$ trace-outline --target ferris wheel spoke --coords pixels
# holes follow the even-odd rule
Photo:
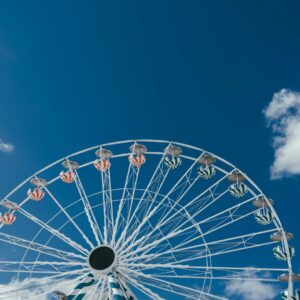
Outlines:
[[[251,243],[248,244],[243,242],[235,243],[226,247],[223,249],[216,252],[213,252],[208,256],[212,257],[213,256],[226,254],[236,252],[247,250],[255,248],[267,246],[275,244],[279,242],[273,241],[269,242],[253,244]],[[242,245],[242,247],[236,248],[234,248],[240,245]],[[228,249],[230,250],[227,250]]]
[[[150,231],[149,231],[145,234],[140,233],[141,238],[140,239],[135,241],[132,245],[135,246],[135,245],[139,245],[139,247],[143,247],[146,243],[149,247],[150,241],[156,241],[161,240],[159,239],[167,234],[170,234],[175,233],[181,229],[175,230],[175,229],[178,225],[182,223],[182,218],[183,220],[184,216],[180,215],[176,217],[174,217],[173,223],[174,228],[171,230],[167,230],[168,225],[164,228],[158,228],[158,230],[154,230],[153,226],[151,226]],[[193,236],[189,235],[188,238],[189,239]],[[197,235],[197,237],[199,233],[198,231]],[[192,233],[195,234],[195,233],[196,232]]]
[[[250,216],[253,216],[258,210],[259,209],[252,211],[251,211],[243,215],[236,215],[228,216],[225,220],[230,219],[230,221],[226,223],[224,223],[224,225],[222,220],[221,225],[214,226],[213,228],[209,230],[204,233],[203,232],[203,237],[204,237],[214,232],[219,231],[219,230],[228,226],[232,224],[242,220]]]
[[[138,259],[141,260],[145,259],[146,257],[155,259],[159,257],[161,255],[155,254],[158,253],[167,253],[168,255],[168,257],[165,256],[160,258],[164,260],[171,260],[176,262],[177,260],[175,253],[173,251],[174,249],[169,240],[166,240],[165,243],[158,245],[158,246],[156,250],[158,251],[155,253],[148,254],[149,255],[142,253],[144,254],[132,253],[134,254],[129,253],[129,255],[124,256],[125,261],[129,261]],[[162,235],[158,236],[161,237],[161,236]]]
[[[125,236],[125,232],[127,231],[126,227],[128,223],[129,217],[131,216],[131,212],[134,199],[134,197],[136,190],[136,186],[138,181],[140,170],[140,168],[133,167],[129,162],[130,166],[130,175],[128,179],[127,185],[124,191],[124,199],[122,195],[122,199],[124,200],[122,209],[124,208],[125,211],[123,216],[126,221],[125,222],[123,229],[117,228],[117,232],[120,231],[120,235],[118,239],[118,242],[117,240],[115,246],[117,249],[122,242]],[[130,185],[132,188],[127,187]],[[122,211],[121,209],[121,213],[122,215]]]
[[[236,218],[234,218],[234,215],[230,216],[226,219],[224,220],[230,219],[230,221],[224,224],[223,220],[221,223],[221,225],[216,226],[201,235],[197,236],[199,237],[192,238],[189,240],[181,243],[180,245],[181,247],[203,237],[205,237],[210,234],[228,226],[243,219],[252,215],[259,210],[255,210],[245,214],[245,215],[240,216],[236,216]],[[201,221],[198,223],[199,224]]]
[[[144,223],[145,225],[154,213],[156,211],[153,211],[152,214],[149,214],[144,218],[133,232],[129,238],[122,244],[121,248],[117,249],[122,255],[125,253],[126,253],[134,247],[135,247],[138,242],[136,241],[131,243],[130,246],[126,246],[140,231],[144,225]],[[158,208],[158,206],[155,207]],[[148,233],[147,237],[149,235]]]
[[[181,271],[184,272],[183,275],[175,275],[168,273],[151,272],[151,277],[160,278],[169,278],[174,280],[176,278],[182,278],[202,280],[221,280],[225,281],[234,280],[249,281],[272,282],[278,282],[278,276],[283,272],[289,271],[288,269],[262,268],[244,267],[204,267],[185,265],[178,265],[174,266],[173,264],[154,264],[150,267],[142,268],[142,271],[146,269],[156,271],[162,267],[167,269],[173,267],[177,268]],[[211,271],[217,271],[218,275],[207,274],[205,271],[205,276],[201,273],[199,273],[199,269],[207,270],[207,268]],[[132,270],[132,266],[125,266],[125,269]],[[271,271],[274,276],[268,275],[270,276],[266,277],[266,273],[270,275]],[[274,274],[277,273],[277,276]],[[141,266],[138,267],[141,268]]]
[[[212,245],[216,245],[228,242],[231,242],[237,240],[238,243],[250,242],[248,241],[260,235],[269,234],[275,232],[277,232],[277,228],[272,228],[274,229],[263,230],[265,231],[260,231],[252,233],[241,235],[223,239],[210,242],[207,242],[206,245]],[[205,246],[205,244],[200,244],[199,247],[204,246]],[[191,250],[191,247],[190,248]]]
[[[222,243],[229,241],[231,241],[237,239],[243,240],[246,238],[252,238],[262,234],[274,232],[278,231],[278,228],[274,228],[268,230],[260,231],[253,233],[246,234],[228,238],[220,240],[210,242],[206,242],[201,244],[198,244],[182,248],[185,245],[201,238],[201,236],[197,236],[181,243],[173,247],[173,251],[174,253],[187,250],[203,247],[207,248],[207,246]],[[144,255],[146,255],[145,253],[144,251]],[[160,255],[159,252],[158,255]],[[151,255],[152,254],[148,255],[151,256]]]
[[[140,261],[140,257],[138,256],[136,255],[138,254],[133,254],[128,256],[136,261]],[[172,248],[172,246],[171,246],[169,241],[166,241],[167,245],[168,249]],[[171,257],[176,261],[176,257],[171,253],[170,252]],[[128,261],[128,258],[125,258],[126,261]],[[165,248],[166,246],[166,245],[164,246]],[[172,272],[175,273],[175,271]]]
[[[211,280],[219,280],[230,281],[234,280],[241,281],[247,281],[270,282],[278,282],[278,278],[274,278],[270,279],[262,277],[261,278],[251,277],[239,277],[234,275],[230,277],[228,276],[198,276],[186,275],[188,276],[182,275],[180,275],[176,277],[182,279],[205,279],[209,278]],[[156,275],[157,278],[174,278],[174,276],[170,275]]]
[[[198,249],[194,251],[198,251],[203,247],[206,249],[208,246],[222,244],[236,240],[238,240],[239,241],[234,243],[244,243],[249,242],[249,240],[255,237],[260,235],[272,233],[277,231],[277,228],[273,228],[268,230],[256,232],[232,237],[214,241],[210,242],[203,243],[197,244],[182,248],[180,244],[174,247],[173,249],[173,253],[175,254],[180,253],[184,254],[189,255],[190,251],[194,249]],[[149,254],[143,254],[139,256],[139,259],[148,261],[149,260],[156,259],[161,256],[163,256],[169,253],[167,249],[166,251],[162,252],[158,252]]]
[[[236,271],[241,272],[246,275],[250,272],[276,272],[280,273],[288,270],[288,268],[276,268],[254,267],[242,267],[220,266],[205,266],[193,265],[173,263],[132,263],[130,264],[125,264],[121,266],[124,268],[133,269],[137,268],[141,270],[154,269],[159,269],[157,268],[165,269],[174,268],[180,270],[184,272],[197,272],[208,269],[210,270],[214,270],[228,272],[234,272]],[[156,275],[160,275],[159,273]]]
[[[121,255],[126,258],[127,257],[135,253],[138,253],[142,251],[145,253],[156,247],[163,242],[170,239],[180,235],[186,230],[180,229],[176,230],[178,231],[172,231],[163,235],[159,238],[155,238],[154,237],[153,242],[148,242],[146,245],[139,240],[137,240],[129,246],[127,248],[125,251],[121,252]],[[143,239],[149,241],[150,237],[153,233],[153,231],[152,231],[146,235],[143,236]],[[142,222],[141,225],[143,225]]]
[[[260,196],[259,194],[259,196],[255,196],[251,197],[248,199],[244,201],[230,207],[207,218],[202,220],[199,222],[197,223],[200,225],[214,220],[217,219],[224,214],[233,215],[237,210],[238,209],[252,201]]]
[[[95,217],[93,210],[90,205],[87,195],[84,188],[82,184],[78,173],[77,170],[74,170],[76,176],[75,177],[75,184],[83,204],[86,215],[93,233],[96,240],[98,244],[101,244],[100,239],[103,241],[104,239],[102,235]]]
[[[130,255],[144,251],[150,248],[152,248],[156,246],[162,242],[167,240],[175,236],[181,232],[172,232],[167,235],[166,235],[159,239],[141,247],[138,247],[130,252]],[[127,251],[119,254],[123,256],[121,257],[128,257],[128,252],[136,246],[137,246],[138,242],[136,242],[132,244],[125,250]],[[144,222],[140,223],[143,224],[143,223]]]
[[[127,233],[128,228],[130,219],[133,214],[132,213],[133,205],[136,189],[137,184],[140,171],[140,168],[137,168],[137,170],[135,170],[135,177],[133,183],[133,187],[131,190],[130,195],[128,195],[128,208],[126,211],[127,216],[124,228],[116,244],[116,249],[122,243]]]
[[[135,279],[131,276],[128,276],[126,271],[123,272],[123,270],[119,270],[120,275],[128,282],[130,282],[134,287],[140,291],[145,295],[151,299],[158,300],[165,300],[167,299],[163,298],[158,294],[154,292],[150,289],[146,287],[139,281]]]
[[[132,291],[131,289],[125,280],[120,276],[119,275],[118,279],[124,290],[126,296],[128,300],[131,300],[138,299]]]
[[[173,230],[177,230],[181,228],[192,220],[203,211],[208,207],[221,198],[227,193],[227,190],[223,192],[216,197],[215,198],[213,194],[211,195],[210,195],[208,199],[214,199],[208,203],[206,206],[198,211],[198,210],[191,215],[190,215],[188,219],[187,218],[184,222],[176,223],[175,224],[175,228],[174,226]],[[174,222],[174,218],[182,211],[187,211],[188,207],[192,204],[190,203],[183,207],[177,212],[170,218],[169,218],[167,222],[162,223],[160,226],[165,226],[171,222]],[[195,225],[193,224],[188,227],[186,227],[186,231],[187,230]],[[200,222],[196,224],[200,225]],[[197,199],[200,200],[200,197]],[[178,225],[179,223],[179,227]]]
[[[153,206],[158,195],[170,171],[170,168],[168,168],[164,165],[165,153],[164,153],[155,171],[142,195],[132,216],[128,223],[128,229],[131,225],[133,220],[133,216],[137,214],[140,208],[140,210],[142,214],[141,219],[145,218],[148,210],[149,212]],[[136,228],[136,221],[132,226],[132,227]]]
[[[211,195],[213,197],[217,187],[218,187],[220,183],[226,179],[229,173],[225,173],[227,174],[221,178],[206,189],[186,204],[179,209],[174,215],[168,216],[171,214],[170,212],[164,215],[157,226],[163,226],[163,225],[168,223],[173,217],[185,210],[186,210],[197,202],[199,202],[201,198],[202,197],[207,194]],[[174,208],[180,201],[183,197],[181,197],[175,202],[174,203],[172,208]],[[226,193],[228,191],[222,193],[222,194],[212,201],[210,202],[214,202],[216,201]],[[196,177],[200,179],[200,176]]]
[[[144,241],[152,234],[157,230],[160,225],[161,219],[158,223],[148,235],[147,233],[147,237],[143,236],[140,239],[136,240],[137,236],[138,236],[140,231],[142,228],[148,221],[152,216],[156,214],[157,210],[161,207],[163,200],[167,199],[168,195],[167,194],[150,212],[149,210],[141,223],[139,225],[133,232],[126,240],[123,244],[121,249],[119,251],[126,249],[127,252],[135,246],[135,245]],[[188,184],[188,188],[180,193],[181,194],[179,198],[176,201],[177,204],[187,193],[192,187],[197,180],[198,180],[199,176],[195,179],[191,181],[190,180],[191,170],[192,172],[191,166],[188,171],[189,171],[185,177],[189,182]],[[128,248],[127,246],[131,241],[131,244]],[[170,209],[169,212],[171,211]]]
[[[197,178],[192,179],[192,173],[193,169],[198,162],[198,160],[202,157],[203,153],[201,153],[201,155],[196,159],[193,162],[180,178],[179,178],[173,186],[168,192],[161,200],[158,204],[158,207],[154,207],[153,211],[152,209],[151,211],[152,205],[147,211],[146,215],[153,215],[160,205],[161,205],[171,196],[173,192],[177,191],[178,192],[180,196],[178,197],[181,198],[176,200],[176,205],[182,197],[183,198],[199,178],[199,176],[195,177]],[[180,187],[181,187],[179,193],[178,190],[179,186]]]
[[[59,258],[63,260],[72,261],[79,261],[87,259],[83,256],[73,253],[61,250],[44,245],[31,241],[26,240],[22,238],[0,232],[0,240],[13,245],[27,249],[29,249],[36,252],[45,254],[50,256]]]
[[[111,246],[115,246],[116,240],[116,236],[118,231],[121,214],[122,210],[124,206],[125,197],[127,196],[127,190],[130,179],[135,171],[133,166],[129,163],[128,162],[128,166],[127,173],[124,186],[122,192],[121,200],[119,202],[117,214],[115,224],[113,229],[112,236]]]
[[[167,248],[168,250],[169,255],[170,253],[170,258],[168,259],[174,259],[172,260],[177,261],[176,257],[173,253],[173,247],[168,239],[164,242],[167,244],[162,247],[163,249]],[[135,255],[137,254],[131,254],[133,255],[129,255],[129,259],[130,258],[137,260],[136,259],[140,260],[140,256]],[[161,238],[159,237],[163,236],[163,233],[161,230],[157,236],[157,238]],[[149,228],[152,229],[153,229],[153,227],[151,223],[149,223]],[[176,273],[173,269],[173,273],[176,274]],[[155,241],[155,238],[154,239]],[[127,259],[128,261],[128,258]]]
[[[173,214],[172,215],[171,213],[172,209],[176,206],[181,199],[182,197],[177,199],[177,200],[169,210],[164,216],[162,219],[160,219],[158,223],[154,228],[147,236],[143,236],[139,239],[134,241],[136,242],[134,243],[142,243],[146,242],[151,234],[152,234],[160,228],[162,227],[171,221],[176,216],[185,209],[187,209],[193,203],[198,200],[204,195],[207,193],[212,192],[210,191],[220,184],[226,177],[227,179],[227,173],[226,175],[209,187],[196,197],[190,202]],[[151,217],[155,214],[157,209],[159,205],[153,210],[152,209],[152,214],[149,216]],[[137,234],[135,234],[134,238],[136,238]],[[171,214],[171,216],[169,218],[168,216]],[[182,195],[184,196],[186,193]],[[182,224],[178,225],[181,226],[181,225]]]
[[[226,244],[223,249],[219,251],[213,252],[214,249],[211,246],[209,253],[207,254],[203,254],[209,251],[206,250],[208,249],[203,249],[203,251],[199,251],[199,250],[193,252],[189,251],[186,254],[186,258],[182,259],[177,259],[176,263],[181,264],[179,263],[184,263],[194,261],[211,257],[218,255],[221,255],[236,252],[247,250],[260,247],[276,244],[277,242],[272,241],[270,242],[252,244],[244,242],[231,243],[229,246]],[[140,266],[145,265],[143,262],[138,264],[135,264],[128,260],[127,259],[128,265],[133,266]],[[126,265],[126,258],[124,258],[124,261]],[[236,248],[240,245],[242,245],[242,247]],[[152,257],[156,258],[159,256],[155,257],[155,255]],[[156,263],[158,267],[160,264]],[[218,246],[217,249],[221,249]],[[164,257],[161,258],[164,259]]]
[[[68,295],[68,299],[83,299],[89,292],[93,286],[97,284],[98,283],[98,279],[94,279],[96,278],[90,274],[92,273],[88,273],[84,275],[84,276],[79,282],[72,290]]]
[[[177,192],[179,194],[176,198],[176,200],[173,205],[173,207],[179,204],[179,203],[187,194],[198,180],[199,180],[200,176],[199,175],[193,179],[192,174],[193,168],[197,162],[196,160],[177,182],[179,184],[175,184],[173,187],[163,198],[158,205],[159,207],[163,204],[166,199],[169,199],[173,192]],[[168,210],[165,215],[162,215],[159,219],[158,224],[162,223],[167,217],[171,214],[172,210]],[[149,209],[146,213],[151,213]]]
[[[19,208],[19,212],[30,220],[46,230],[60,239],[67,244],[68,244],[78,251],[82,253],[83,254],[88,254],[88,251],[80,245],[59,231],[53,228],[46,223],[42,221],[28,212],[23,208]]]
[[[98,281],[95,285],[91,290],[89,297],[86,299],[92,300],[95,296],[96,293],[101,285],[102,288],[103,282],[103,278],[101,275]]]
[[[190,207],[194,206],[197,202],[201,203],[201,199],[208,193],[207,200],[213,199],[213,200],[209,202],[209,204],[199,210],[197,210],[192,214],[191,214],[189,218],[184,224],[188,222],[193,218],[203,211],[218,200],[227,193],[227,190],[226,190],[222,192],[216,197],[214,197],[214,195],[219,184],[227,178],[228,174],[227,174],[214,183],[208,188],[195,197],[193,199],[183,206],[176,212],[168,218],[165,217],[163,221],[157,226],[164,226],[173,220],[173,218],[184,211],[188,211]]]
[[[195,217],[195,214],[191,216],[186,220],[183,222],[178,222],[178,220],[173,220],[169,219],[168,224],[172,221],[174,222],[175,226],[168,232],[176,232],[180,231],[180,233],[186,232],[187,231],[198,225],[200,225],[217,217],[219,217],[223,214],[228,214],[228,215],[227,219],[231,218],[231,221],[227,223],[220,226],[217,226],[206,233],[204,233],[200,236],[193,238],[190,236],[186,242],[187,243],[189,243],[205,236],[208,234],[218,230],[231,224],[242,219],[247,216],[255,213],[255,211],[250,213],[250,214],[243,216],[239,216],[235,219],[234,220],[235,215],[234,214],[241,206],[246,204],[256,198],[257,197],[251,197],[251,198],[239,204],[233,206],[206,219],[200,221],[184,228],[183,228],[191,219]],[[150,236],[149,233],[147,236],[143,236],[142,239],[138,240],[138,245],[143,246],[145,242],[149,240]],[[160,225],[166,225],[166,223],[165,223]],[[224,193],[220,194],[224,196]],[[173,216],[174,219],[176,213]],[[225,222],[223,220],[221,223]],[[201,212],[201,211],[197,213],[197,214]],[[175,249],[178,247],[174,247]]]
[[[65,215],[73,226],[74,226],[81,235],[86,242],[93,250],[94,246],[82,230],[69,214],[67,212],[64,208],[59,202],[54,195],[50,192],[49,188],[48,188],[45,186],[44,188],[47,193],[50,197],[57,205]]]
[[[104,230],[104,233],[108,233],[104,235],[104,242],[107,243],[109,237],[110,239],[111,235],[114,225],[114,215],[113,202],[111,186],[111,175],[109,167],[105,172],[101,172],[102,197],[103,207]]]
[[[107,298],[103,296],[106,294],[106,290],[108,289],[107,282],[107,280],[103,278],[101,281],[101,287],[99,293],[99,299],[105,299]]]
[[[140,279],[144,284],[154,288],[162,290],[162,291],[181,296],[187,297],[188,299],[192,299],[196,300],[199,299],[199,293],[198,293],[195,291],[191,292],[187,292],[187,290],[183,288],[178,288],[178,286],[176,286],[176,291],[173,286],[169,283],[167,283],[163,284],[162,281],[156,279],[152,277],[153,278],[147,278],[148,280],[146,282]]]
[[[22,265],[26,265],[29,267],[34,264],[38,266],[46,266],[50,265],[65,266],[82,266],[87,264],[85,263],[72,262],[54,261],[36,261],[34,262],[24,261],[23,260]],[[14,265],[21,263],[18,261],[0,261],[0,267]]]
[[[149,275],[144,273],[140,271],[129,269],[128,271],[138,276],[140,280],[140,281],[144,283],[144,285],[148,285],[154,287],[154,288],[163,290],[173,294],[177,294],[178,295],[187,297],[190,299],[199,299],[199,293],[206,296],[212,298],[210,299],[214,299],[229,300],[226,298],[220,297],[215,295],[194,289],[190,287],[169,281],[158,278],[154,275]],[[177,277],[175,276],[172,278],[174,279]],[[149,281],[145,281],[146,278]],[[144,280],[141,280],[142,277]]]
[[[229,254],[230,253],[242,251],[266,246],[273,245],[277,243],[279,243],[275,241],[271,241],[271,242],[260,243],[256,244],[251,244],[249,245],[242,243],[237,243],[233,245],[237,246],[243,244],[243,246],[242,247],[229,250],[226,250],[226,248],[220,251],[214,252],[211,251],[215,249],[210,248],[210,251],[211,253],[203,255],[205,254],[201,253],[199,254],[195,253],[194,255],[187,258],[176,261],[179,263],[183,263],[207,258],[207,257],[211,257],[219,255]],[[230,245],[229,248],[233,246],[231,245]]]
[[[0,264],[0,272],[13,273],[59,273],[64,272],[68,270],[71,271],[75,268],[83,268],[86,264],[83,263],[81,264],[76,263],[72,262],[64,262],[44,261],[40,261],[30,262],[26,261],[21,263],[18,261],[1,261]]]

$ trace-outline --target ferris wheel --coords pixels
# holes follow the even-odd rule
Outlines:
[[[291,262],[296,250],[288,243],[293,239],[293,234],[284,230],[275,208],[274,202],[266,196],[247,175],[235,166],[217,155],[196,147],[175,142],[156,140],[126,140],[95,146],[64,157],[38,171],[16,187],[1,201],[0,232],[0,299],[117,299],[125,300],[134,299],[229,299],[235,295],[228,295],[228,284],[235,282],[260,282],[277,287],[281,299],[295,299],[293,283],[300,280],[300,275],[293,273]]]

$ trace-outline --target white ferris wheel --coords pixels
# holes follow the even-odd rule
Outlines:
[[[293,292],[293,281],[300,281],[300,275],[293,273],[291,260],[296,250],[288,244],[294,235],[284,230],[275,208],[274,202],[265,195],[248,176],[231,163],[216,155],[199,148],[179,143],[157,140],[126,140],[95,146],[67,156],[41,169],[16,187],[1,201],[0,232],[0,299],[104,299],[123,300],[140,299],[229,299],[225,292],[228,282],[262,282],[276,286],[282,299],[297,299]]]

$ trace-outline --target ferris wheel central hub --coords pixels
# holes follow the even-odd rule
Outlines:
[[[107,246],[101,246],[96,248],[90,253],[88,260],[89,264],[91,268],[98,271],[102,271],[110,269],[113,265],[115,261],[115,255],[114,250]]]

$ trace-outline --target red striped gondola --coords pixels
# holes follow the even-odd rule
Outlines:
[[[14,223],[16,219],[16,216],[14,214],[7,212],[2,216],[0,214],[0,222],[4,225],[10,225]]]
[[[35,201],[39,201],[42,200],[45,194],[46,193],[42,190],[38,188],[36,188],[32,191],[30,188],[27,193],[27,194],[30,199]]]
[[[129,156],[129,160],[132,166],[139,168],[146,162],[146,159],[144,155],[142,154],[132,154]]]
[[[110,159],[97,159],[94,161],[94,165],[97,170],[101,172],[105,172],[110,168],[111,164],[109,160]]]
[[[60,171],[62,172],[59,174],[60,179],[65,183],[73,183],[75,180],[75,176],[76,176],[74,172],[71,170],[65,172],[64,171]]]

